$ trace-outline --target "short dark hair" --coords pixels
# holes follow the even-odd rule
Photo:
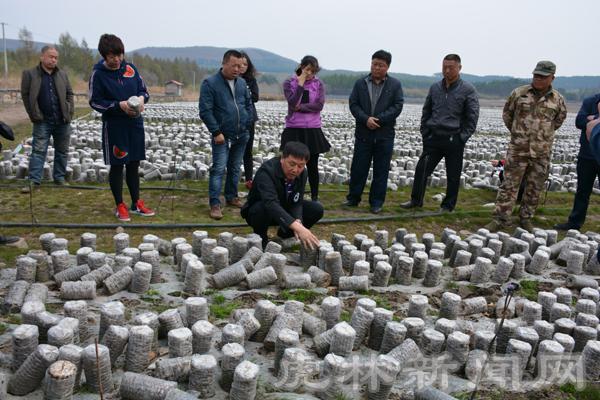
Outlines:
[[[102,57],[105,58],[110,54],[116,55],[120,55],[125,53],[124,44],[120,38],[113,34],[103,34],[100,38],[98,45],[98,50]]]
[[[241,52],[237,50],[231,49],[229,50],[228,50],[224,53],[222,61],[223,64],[227,63],[231,57],[239,58],[243,58],[243,56]]]
[[[377,50],[372,56],[372,60],[375,59],[379,59],[385,61],[388,66],[390,66],[391,65],[392,57],[391,53],[384,50]]]
[[[58,53],[58,50],[56,46],[51,44],[47,45],[44,45],[41,49],[41,54],[44,54],[49,50],[53,49],[57,51]]]
[[[307,146],[300,142],[295,141],[291,141],[286,143],[283,149],[282,154],[282,158],[286,158],[290,156],[302,159],[308,161],[310,157],[310,152]]]
[[[456,61],[459,64],[461,64],[461,59],[459,55],[451,53],[452,54],[447,54],[444,58],[444,60],[452,61]]]
[[[246,61],[248,65],[248,67],[246,71],[242,76],[245,80],[247,80],[251,78],[255,78],[257,72],[255,67],[247,53],[243,51],[239,51],[242,56]]]
[[[311,55],[307,55],[302,58],[302,59],[299,66],[295,71],[298,76],[302,73],[302,69],[303,69],[308,66],[311,66],[314,70],[315,75],[318,71],[319,73],[320,69],[319,63],[317,58]]]

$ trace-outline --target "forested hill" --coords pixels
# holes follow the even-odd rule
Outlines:
[[[167,80],[181,81],[188,90],[194,83],[197,88],[204,77],[215,70],[220,66],[222,54],[228,49],[222,47],[200,46],[190,47],[147,47],[134,50],[126,54],[126,58],[133,61],[140,70],[149,85],[163,85]],[[90,48],[85,40],[78,42],[68,33],[64,33],[59,38],[57,45],[60,52],[60,65],[76,78],[87,80],[94,62],[99,59],[98,51]],[[259,83],[268,85],[276,90],[284,78],[293,72],[298,62],[258,48],[242,48],[252,59],[260,74]],[[37,64],[39,49],[45,44],[33,41],[32,33],[23,28],[19,34],[20,40],[7,39],[9,70],[19,74],[24,67]],[[505,98],[517,86],[528,83],[530,79],[520,79],[508,76],[491,75],[483,76],[462,74],[463,79],[473,83],[482,98]],[[557,76],[553,86],[566,96],[567,100],[578,101],[587,96],[600,92],[600,76],[579,76],[569,77]],[[323,69],[320,74],[327,87],[327,92],[332,95],[347,96],[350,92],[355,81],[368,72],[364,71],[333,70]],[[398,73],[391,74],[400,79],[407,97],[424,97],[430,85],[441,78],[439,74],[427,76]]]

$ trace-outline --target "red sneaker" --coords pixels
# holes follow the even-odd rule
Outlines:
[[[129,212],[126,205],[123,202],[119,204],[118,203],[115,214],[118,219],[125,222],[130,221],[130,219]]]
[[[138,199],[135,205],[135,208],[132,208],[132,212],[139,215],[144,216],[154,216],[155,212],[152,210],[146,207],[143,200],[139,199]]]

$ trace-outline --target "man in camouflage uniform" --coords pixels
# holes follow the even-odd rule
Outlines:
[[[562,125],[567,113],[564,98],[552,86],[556,69],[555,64],[549,61],[540,61],[534,70],[531,84],[516,88],[508,98],[503,111],[503,120],[511,135],[507,152],[503,183],[498,191],[493,221],[485,227],[491,231],[509,228],[511,224],[511,215],[521,180],[526,179],[526,186],[519,213],[521,227],[531,232],[533,228],[532,219],[548,174],[555,131]]]

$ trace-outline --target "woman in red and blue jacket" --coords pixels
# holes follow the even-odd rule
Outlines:
[[[141,115],[145,104],[150,98],[144,82],[135,66],[124,60],[124,46],[120,38],[111,34],[102,34],[97,48],[103,58],[94,67],[89,82],[89,103],[92,108],[102,114],[102,145],[105,164],[110,165],[109,184],[116,203],[116,216],[120,221],[130,221],[130,212],[144,216],[153,216],[154,212],[145,205],[139,194],[139,162],[145,159],[145,143],[143,119]],[[132,200],[130,209],[125,204],[122,197],[123,170],[126,165],[126,181]]]

